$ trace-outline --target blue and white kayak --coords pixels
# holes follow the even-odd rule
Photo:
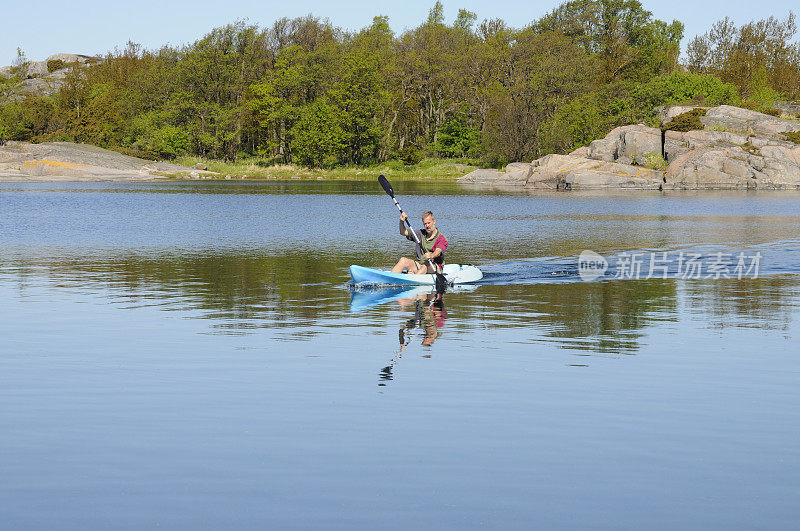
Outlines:
[[[368,268],[352,264],[350,271],[352,279],[355,284],[360,284],[364,283],[401,286],[408,285],[435,285],[435,274],[417,274],[395,273],[378,269]],[[445,264],[443,268],[443,274],[449,284],[459,284],[476,282],[483,278],[483,273],[476,267],[471,265]]]

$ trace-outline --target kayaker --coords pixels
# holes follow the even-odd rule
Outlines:
[[[414,229],[422,246],[415,245],[417,261],[403,256],[392,269],[392,273],[431,274],[436,273],[430,270],[427,260],[431,259],[440,273],[444,264],[444,254],[448,244],[445,236],[440,233],[436,227],[436,219],[431,211],[425,211],[422,216],[423,229]],[[406,212],[402,212],[400,218],[400,233],[410,241],[415,241],[413,236],[404,223],[407,218]]]

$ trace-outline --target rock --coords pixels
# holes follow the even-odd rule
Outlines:
[[[44,62],[45,64],[50,61],[61,60],[66,64],[77,63],[81,64],[98,62],[101,60],[97,57],[92,56],[77,54],[62,53],[58,53],[49,56]]]
[[[628,163],[635,162],[644,165],[647,153],[656,153],[661,154],[662,150],[660,129],[648,127],[642,124],[626,126],[614,128],[605,138],[591,142],[586,152],[586,157],[599,161]]]
[[[723,172],[723,165],[729,155],[724,148],[710,147],[704,147],[692,150],[682,155],[669,165],[666,174],[665,188],[686,189],[702,189],[707,188],[726,189],[749,188],[745,179]],[[753,183],[750,187],[756,187]]]
[[[588,147],[587,152],[587,157],[594,160],[612,162],[617,158],[618,150],[618,141],[615,139],[610,139],[606,138],[592,141]]]
[[[538,166],[534,168],[525,188],[555,188],[563,190],[576,190],[617,188],[628,189],[659,189],[663,181],[663,173],[658,171],[634,166],[602,161],[567,155],[549,155],[540,159]]]
[[[684,139],[684,133],[676,131],[665,131],[664,150],[664,155],[667,162],[671,162],[683,154],[689,151],[688,143]]]
[[[798,117],[800,117],[800,103],[796,102],[786,102],[776,101],[773,105],[774,108],[778,109],[787,115]]]
[[[200,174],[196,171],[192,171],[189,175],[190,178],[196,180],[200,179]]]
[[[229,175],[225,175],[225,180],[231,180],[231,176]]]
[[[748,189],[752,188],[767,189],[800,188],[800,149],[792,149],[782,146],[768,145],[760,149],[760,155],[747,152],[741,146],[721,144],[697,148],[683,154],[670,164],[667,170],[665,188],[692,189]]]
[[[656,153],[661,155],[662,151],[661,130],[656,128],[649,127],[639,124],[640,125],[627,126],[619,129],[618,155],[617,160],[621,157],[626,157],[641,165],[646,164],[646,156],[651,153]]]
[[[588,146],[582,146],[569,153],[569,155],[574,156],[589,158],[588,155]]]
[[[740,145],[744,144],[748,141],[749,135],[740,133],[735,133],[719,131],[711,131],[703,130],[701,131],[689,131],[683,134],[683,139],[686,143],[689,149],[694,149],[720,143],[724,143]]]
[[[515,162],[507,165],[505,169],[507,176],[506,178],[513,181],[526,181],[532,170],[532,164],[519,162]]]
[[[800,122],[771,116],[746,109],[725,105],[709,109],[705,116],[701,118],[702,123],[707,127],[717,126],[740,132],[750,132],[770,136],[776,136],[780,133],[800,131]]]

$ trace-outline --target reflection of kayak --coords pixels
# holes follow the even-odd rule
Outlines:
[[[412,299],[419,295],[423,295],[433,292],[429,286],[419,286],[407,287],[396,287],[383,289],[376,291],[353,291],[351,295],[350,310],[357,311],[365,308],[400,299],[408,298]]]
[[[394,273],[382,270],[352,265],[350,269],[352,279],[355,284],[368,283],[390,285],[424,285],[431,286],[435,285],[435,275],[429,274],[416,274]],[[476,267],[471,265],[445,264],[443,268],[443,273],[448,283],[453,284],[471,283],[480,280],[483,276],[482,272]]]
[[[363,291],[352,291],[351,296],[350,311],[356,311],[373,306],[401,299],[412,299],[422,296],[435,294],[435,290],[428,286],[398,286],[396,287],[389,287],[377,290]],[[448,290],[448,293],[453,293],[466,292],[474,290],[478,287],[463,284]]]

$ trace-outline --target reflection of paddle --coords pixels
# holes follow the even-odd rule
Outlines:
[[[446,279],[443,274],[438,269],[430,258],[427,261],[431,270],[435,277],[435,285],[437,293],[443,293],[446,288]],[[403,211],[394,195],[393,188],[384,175],[380,175],[378,180],[384,190],[393,200],[399,211],[403,214]],[[424,253],[424,249],[421,242],[411,226],[407,218],[406,217],[405,223],[417,244]]]

